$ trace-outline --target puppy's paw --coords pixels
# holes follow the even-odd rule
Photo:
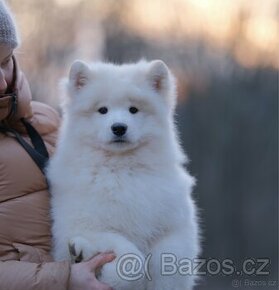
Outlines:
[[[78,263],[89,259],[97,253],[93,248],[93,247],[89,241],[82,237],[81,237],[78,236],[71,239],[70,240],[68,244],[69,251],[71,258],[72,263]]]

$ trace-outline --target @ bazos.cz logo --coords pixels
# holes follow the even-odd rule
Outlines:
[[[196,276],[213,275],[247,275],[245,276],[254,275],[260,276],[263,275],[269,275],[268,268],[270,264],[270,260],[267,258],[249,258],[243,261],[240,267],[236,268],[234,261],[231,259],[218,260],[220,259],[202,259],[204,258],[190,259],[186,258],[178,259],[173,253],[162,253],[160,257],[160,261],[155,261],[151,253],[144,258],[132,253],[128,253],[120,257],[117,262],[117,273],[123,280],[134,281],[144,277],[149,280],[152,280],[149,270],[150,262],[154,262],[159,263],[162,276],[181,275],[198,275]]]

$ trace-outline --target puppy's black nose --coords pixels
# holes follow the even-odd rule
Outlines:
[[[126,133],[127,129],[127,125],[122,123],[116,123],[111,126],[111,131],[112,129],[113,134],[119,137],[123,136]]]

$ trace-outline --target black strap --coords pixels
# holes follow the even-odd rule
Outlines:
[[[33,145],[36,151],[40,153],[44,158],[49,159],[49,155],[47,149],[43,140],[39,133],[38,133],[34,127],[23,118],[21,120],[25,127]]]
[[[42,138],[35,128],[29,123],[24,119],[22,118],[21,120],[26,129],[29,136],[34,147],[34,148],[22,138],[22,136],[15,130],[9,127],[0,124],[0,132],[5,133],[10,132],[8,133],[12,133],[21,146],[22,146],[41,170],[44,175],[45,173],[45,168],[49,158],[49,155],[43,140]]]

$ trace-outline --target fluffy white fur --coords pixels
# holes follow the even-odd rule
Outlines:
[[[64,117],[57,149],[48,169],[48,177],[51,183],[54,248],[53,253],[56,260],[70,259],[68,244],[72,245],[78,255],[81,251],[85,260],[98,252],[112,250],[118,255],[112,263],[104,265],[99,279],[109,284],[116,290],[173,290],[192,289],[194,281],[193,276],[183,276],[178,273],[168,276],[161,276],[161,253],[174,253],[178,260],[182,258],[194,259],[199,253],[198,229],[195,206],[191,196],[194,180],[183,167],[186,159],[179,144],[173,118],[176,100],[175,79],[165,64],[160,60],[150,62],[142,61],[135,64],[116,65],[107,63],[94,63],[90,65],[77,61],[72,65],[69,78],[66,82],[67,97],[64,103]],[[132,282],[121,279],[116,272],[116,265],[119,258],[126,253],[134,253],[143,258],[152,253],[149,269],[152,282],[144,278]],[[118,142],[110,127],[117,122],[127,125],[127,133],[119,139],[124,142]],[[102,115],[98,110],[105,106],[109,111]],[[133,114],[129,111],[129,107],[136,107],[139,111]]]

